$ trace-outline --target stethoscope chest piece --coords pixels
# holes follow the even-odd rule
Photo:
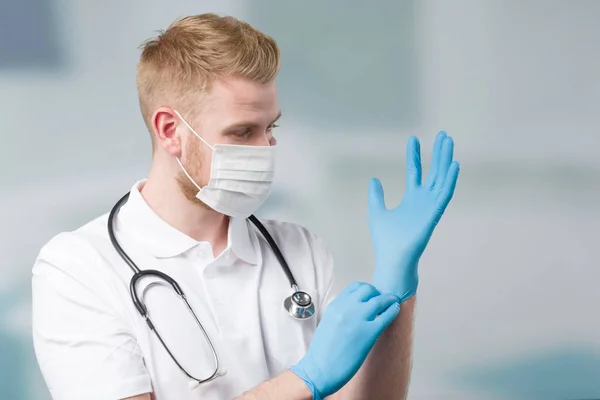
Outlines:
[[[294,318],[299,319],[307,319],[313,316],[315,312],[315,307],[311,297],[308,293],[298,290],[297,290],[289,296],[285,298],[283,304],[284,308],[288,314]]]

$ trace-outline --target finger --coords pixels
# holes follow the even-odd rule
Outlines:
[[[406,171],[407,175],[406,184],[406,190],[421,186],[421,179],[422,171],[421,167],[420,144],[418,140],[415,136],[411,136],[408,141],[406,151]]]
[[[394,301],[388,308],[381,312],[378,316],[372,323],[376,326],[377,333],[378,337],[391,323],[397,316],[400,310],[400,303]]]
[[[385,204],[383,187],[380,181],[376,178],[372,178],[369,183],[369,198],[368,196],[369,212],[371,214],[376,213],[386,209]]]
[[[372,285],[367,283],[363,283],[358,287],[356,288],[352,294],[354,296],[362,302],[365,302],[374,297],[380,295],[380,292]]]
[[[442,188],[444,184],[447,173],[453,157],[453,153],[454,143],[452,137],[446,137],[443,142],[439,161],[438,168],[436,179],[433,190],[438,190]]]
[[[429,189],[433,188],[437,176],[439,160],[442,146],[444,140],[447,136],[444,131],[440,131],[437,135],[434,143],[431,162],[428,175],[426,182],[426,187]]]
[[[457,181],[460,170],[460,166],[458,162],[454,160],[451,164],[448,171],[443,188],[441,190],[441,195],[438,200],[438,206],[444,211],[453,196]]]
[[[371,321],[376,319],[375,318],[382,313],[389,307],[395,303],[400,303],[400,299],[396,295],[388,294],[384,294],[377,296],[373,297],[365,303],[366,307],[365,311],[367,320]]]

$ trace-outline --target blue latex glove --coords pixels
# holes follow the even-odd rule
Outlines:
[[[311,390],[315,400],[320,400],[336,392],[354,376],[364,361],[379,336],[398,314],[399,310],[399,297],[389,294],[381,294],[371,284],[354,282],[347,287],[327,306],[316,330],[312,341],[304,357],[295,365],[289,369],[303,380]]]
[[[422,186],[421,177],[422,173],[419,140],[414,136],[410,138],[407,145],[406,162],[407,176],[405,194],[399,206],[389,210],[385,207],[383,188],[379,180],[373,178],[370,183],[369,192],[369,225],[375,253],[375,269],[373,283],[381,293],[394,293],[404,301],[416,294],[418,283],[418,262],[429,241],[435,227],[440,220],[454,192],[459,173],[459,163],[453,160],[453,139],[443,132],[439,132],[435,141],[430,169],[426,182]]]

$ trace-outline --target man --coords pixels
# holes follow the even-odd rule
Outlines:
[[[171,287],[152,280],[129,286],[133,272],[120,257],[108,234],[108,215],[101,216],[73,232],[61,232],[42,248],[33,269],[33,331],[37,360],[54,399],[229,399],[238,396],[242,399],[397,399],[406,397],[410,367],[412,319],[418,260],[453,193],[459,165],[452,161],[452,140],[440,132],[435,144],[431,170],[426,184],[421,186],[421,167],[418,141],[411,137],[407,153],[407,192],[400,207],[387,211],[380,182],[373,180],[370,187],[370,226],[376,253],[374,284],[353,283],[333,299],[333,260],[318,237],[298,225],[274,221],[262,221],[288,261],[300,289],[310,294],[316,307],[316,317],[300,320],[289,317],[280,304],[291,292],[280,264],[266,240],[247,219],[263,202],[270,190],[276,141],[273,132],[280,114],[274,80],[279,68],[279,52],[274,40],[235,18],[206,14],[179,19],[157,38],[145,43],[136,76],[142,115],[152,137],[153,159],[148,178],[135,183],[112,225],[118,242],[140,270],[156,270],[175,279],[190,306],[189,310]],[[191,316],[190,310],[196,315],[206,336]],[[142,306],[149,311],[145,318],[140,315]],[[131,296],[137,290],[135,305]]]

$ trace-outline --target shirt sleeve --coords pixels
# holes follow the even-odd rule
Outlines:
[[[83,399],[121,399],[145,393],[152,392],[151,380],[145,367],[141,351],[133,333],[122,315],[118,313],[98,288],[102,285],[94,271],[98,264],[98,257],[92,247],[72,234],[60,234],[43,247],[34,264],[32,280],[32,318],[34,347],[40,368],[53,399],[58,400]]]

